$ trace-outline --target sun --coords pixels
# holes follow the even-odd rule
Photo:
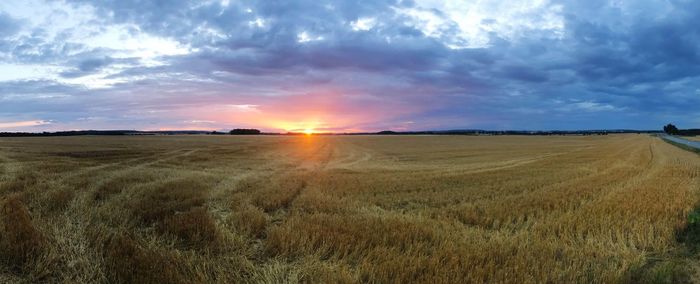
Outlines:
[[[314,129],[308,128],[304,130],[303,133],[307,135],[311,135],[315,133]]]

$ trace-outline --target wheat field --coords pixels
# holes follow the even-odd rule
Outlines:
[[[543,137],[515,136],[310,136],[166,136],[19,138],[0,138],[0,282],[119,283],[410,283],[664,282],[693,281],[695,277],[695,247],[688,244],[693,238],[689,219],[700,197],[700,157],[647,135],[570,136]]]

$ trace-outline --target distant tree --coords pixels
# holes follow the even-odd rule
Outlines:
[[[234,129],[230,131],[229,134],[234,135],[256,135],[261,134],[261,131],[257,129]]]
[[[378,134],[383,135],[391,135],[398,134],[394,131],[386,130],[382,131],[376,133]]]
[[[667,124],[669,125],[664,126],[663,131],[664,129],[664,132],[671,135],[675,135],[679,134],[680,131],[679,130],[676,126],[672,124]]]

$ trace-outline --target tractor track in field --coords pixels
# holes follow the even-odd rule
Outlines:
[[[128,166],[128,168],[115,171],[125,171],[130,172],[148,167],[159,163],[164,162],[183,157],[189,156],[198,151],[198,149],[182,149],[178,150],[172,151],[166,153],[152,156],[142,159],[138,159],[139,163],[132,165],[128,165],[126,164],[135,161],[126,161],[122,163],[118,163],[112,166],[122,166],[120,165]],[[163,157],[152,160],[147,159],[155,156],[163,156]]]
[[[188,156],[197,151],[196,149],[189,150],[187,149],[179,149],[163,153],[150,155],[145,157],[140,157],[126,160],[103,164],[85,168],[67,175],[58,181],[63,181],[83,175],[95,174],[103,170],[110,168],[115,168],[106,172],[111,177],[103,181],[105,182],[134,171],[139,170],[157,163],[175,159],[181,157]],[[162,157],[160,158],[152,159],[155,157]],[[122,167],[129,167],[127,168],[120,168]]]

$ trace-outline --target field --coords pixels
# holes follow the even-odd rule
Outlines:
[[[695,240],[693,212],[700,197],[700,157],[646,135],[568,136],[546,137],[512,136],[201,136],[0,138],[0,282],[163,283],[231,282],[394,283],[419,282],[442,283],[469,282],[640,282],[696,280],[695,249],[687,240]]]

